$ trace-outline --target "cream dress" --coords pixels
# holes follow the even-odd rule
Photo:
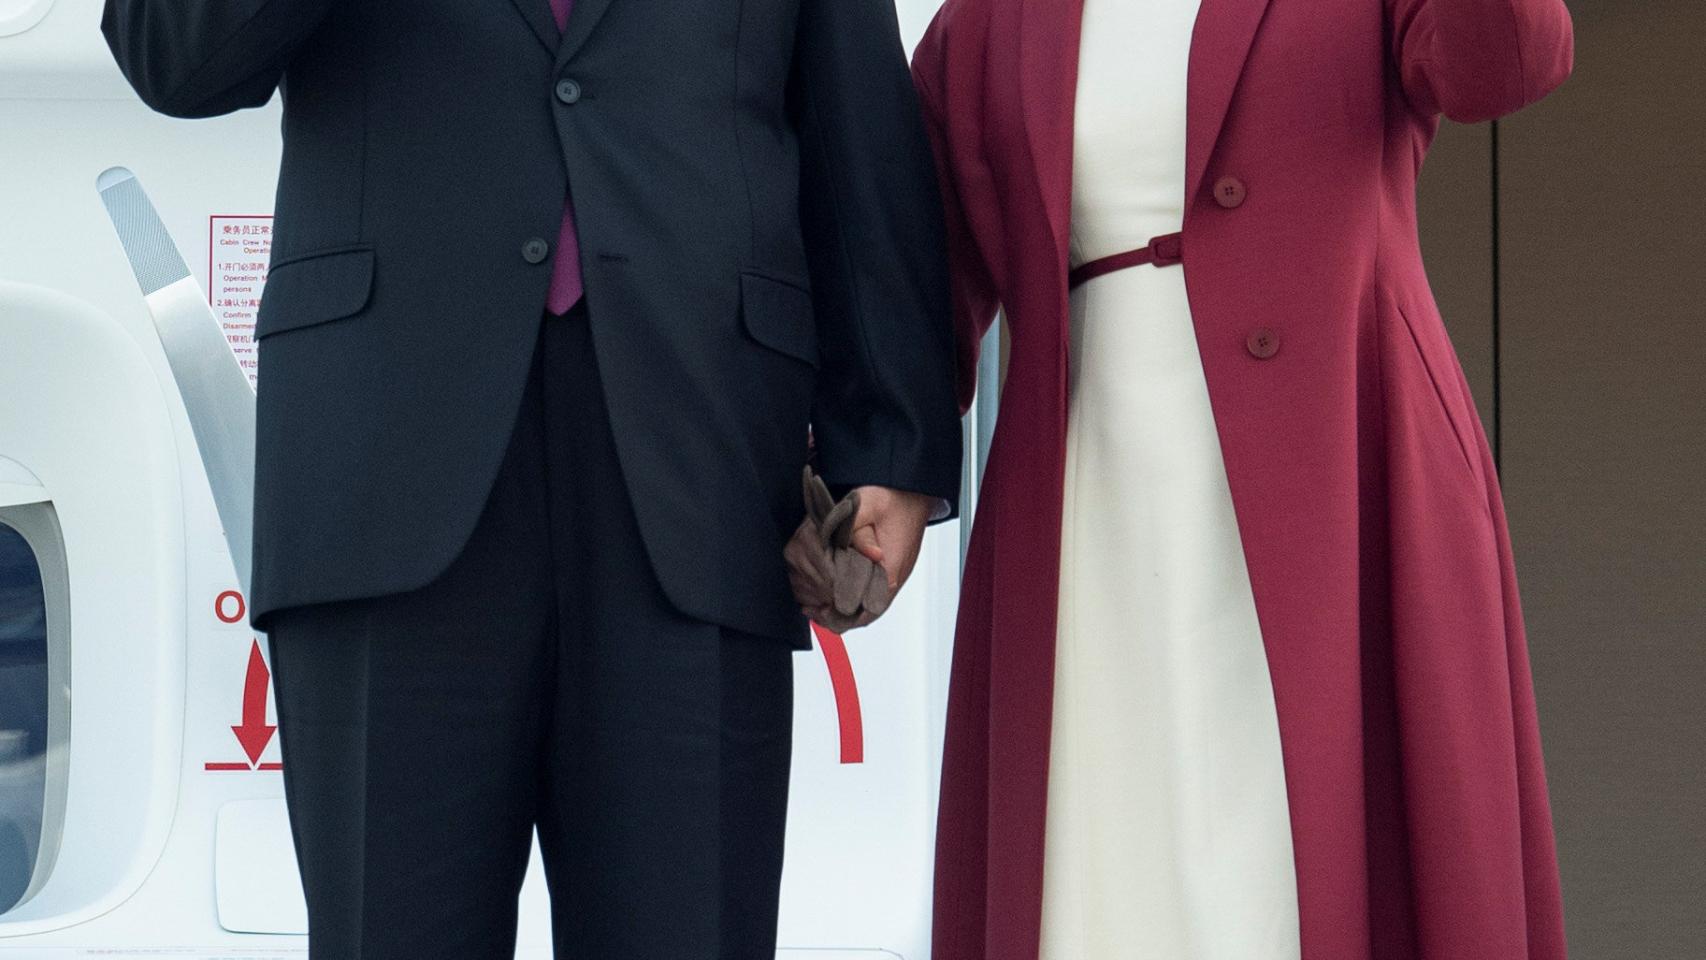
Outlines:
[[[1184,267],[1138,266],[1090,280],[1071,300],[1071,374],[1058,642],[1045,854],[1041,960],[1297,960],[1300,952],[1293,851],[1273,692],[1186,293]],[[1179,231],[1183,217],[1188,50],[1200,0],[1085,0],[1077,97],[1071,251],[1074,264],[1143,246],[1154,236]]]

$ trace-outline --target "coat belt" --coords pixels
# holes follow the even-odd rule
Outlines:
[[[1147,246],[1086,262],[1069,272],[1069,288],[1074,289],[1093,278],[1131,267],[1147,264],[1163,267],[1182,263],[1182,233],[1173,233],[1152,238]]]

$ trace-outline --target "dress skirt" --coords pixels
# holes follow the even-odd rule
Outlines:
[[[1137,266],[1090,280],[1072,293],[1069,413],[1051,759],[1045,839],[1041,960],[1297,960],[1300,950],[1293,847],[1273,688],[1187,297],[1184,266]],[[1085,6],[1075,138],[1072,256],[1075,264],[1144,246],[1152,236],[1179,231],[1183,213],[1186,59],[1197,3],[1174,0],[1088,0]]]

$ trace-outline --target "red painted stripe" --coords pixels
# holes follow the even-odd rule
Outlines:
[[[840,733],[840,762],[844,764],[858,764],[864,762],[864,749],[861,705],[856,680],[843,639],[837,634],[813,622],[812,629],[817,638],[828,672],[837,709]]]
[[[859,764],[864,762],[864,746],[862,708],[856,680],[844,640],[837,634],[813,622],[812,628],[826,665],[837,710],[840,747],[840,762],[844,764]],[[205,764],[206,771],[279,771],[283,764],[275,762],[261,763],[258,767],[242,762],[209,762]]]

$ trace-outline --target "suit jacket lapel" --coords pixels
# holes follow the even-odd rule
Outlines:
[[[1187,206],[1198,194],[1223,127],[1238,82],[1269,0],[1203,0],[1194,31],[1189,61],[1187,124]]]
[[[556,60],[559,67],[579,50],[610,6],[612,0],[575,0],[570,12],[567,26],[557,47]]]
[[[559,45],[559,32],[548,0],[511,0],[518,11],[531,28],[540,41],[549,51],[555,51]]]

